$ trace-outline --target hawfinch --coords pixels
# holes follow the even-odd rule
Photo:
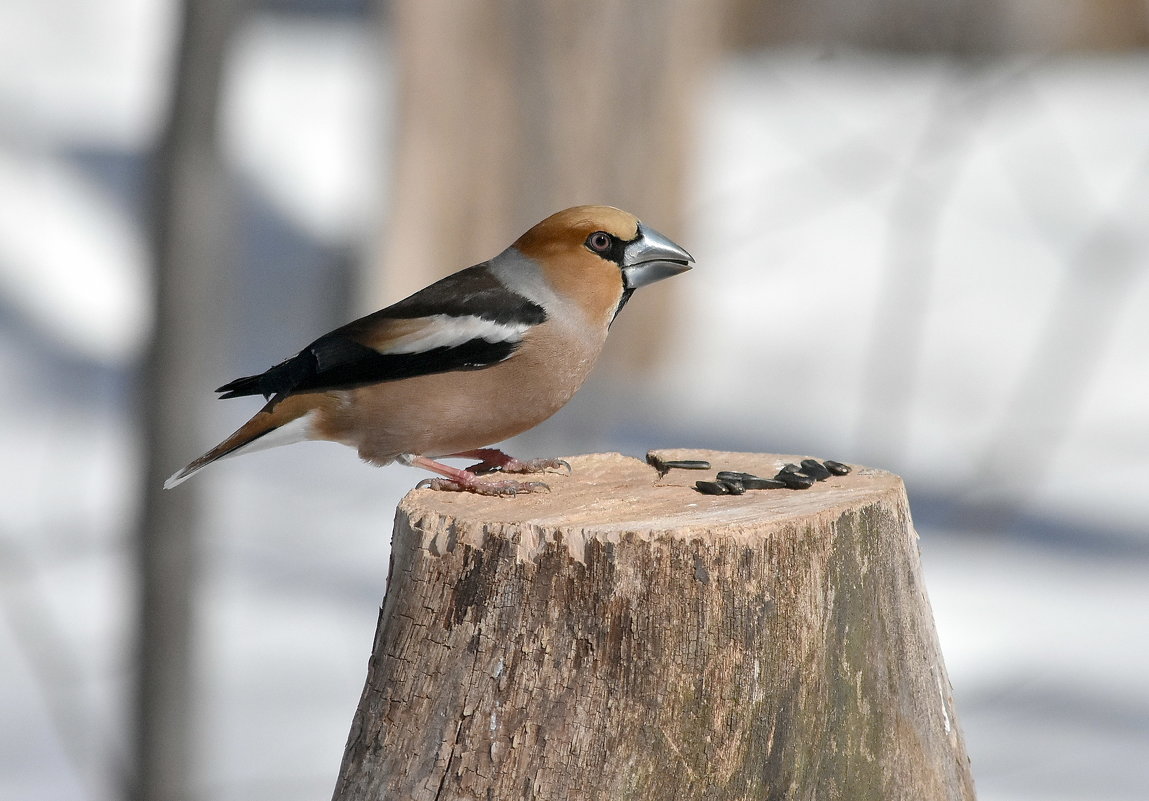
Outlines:
[[[520,461],[488,446],[530,429],[557,412],[584,382],[604,346],[610,324],[638,287],[690,270],[691,254],[623,210],[604,206],[579,206],[554,214],[533,227],[495,258],[443,278],[407,298],[320,337],[296,355],[258,375],[239,378],[217,389],[222,399],[261,394],[268,403],[231,436],[169,478],[164,487],[172,488],[217,459],[305,440],[330,440],[355,447],[361,458],[378,466],[396,462],[428,469],[442,476],[419,484],[436,489],[507,495],[547,488],[539,482],[479,479],[480,472],[529,473],[570,467],[558,460]],[[480,460],[468,470],[435,461],[445,456]]]

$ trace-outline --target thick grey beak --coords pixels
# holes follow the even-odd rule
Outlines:
[[[691,269],[690,264],[695,260],[686,250],[655,230],[639,223],[637,238],[626,246],[623,252],[622,271],[626,288],[632,289],[664,279]]]

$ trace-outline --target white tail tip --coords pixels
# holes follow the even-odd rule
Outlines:
[[[175,473],[164,482],[164,489],[171,489],[189,478],[203,468],[221,459],[303,441],[309,439],[314,412],[309,412],[278,427],[266,431],[244,444],[222,453],[218,453],[219,446]]]
[[[171,489],[190,478],[200,468],[190,469],[185,467],[168,478],[164,483],[164,489],[167,490]]]

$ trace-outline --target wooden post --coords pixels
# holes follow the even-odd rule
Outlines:
[[[506,499],[420,490],[407,494],[396,514],[390,582],[381,613],[364,692],[353,723],[334,797],[338,801],[497,799],[713,799],[844,799],[973,799],[974,787],[921,575],[916,537],[901,479],[866,467],[803,490],[755,490],[740,496],[706,496],[691,487],[710,473],[675,470],[663,477],[639,460],[611,453],[572,458],[573,476],[547,476],[553,493]],[[705,458],[717,469],[742,470],[769,477],[791,456],[665,450],[669,458]]]

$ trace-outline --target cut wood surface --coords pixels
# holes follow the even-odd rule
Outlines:
[[[613,454],[574,457],[572,476],[547,475],[552,492],[504,499],[417,489],[403,499],[396,515],[390,583],[381,612],[364,692],[355,716],[334,799],[498,799],[787,799],[973,799],[973,784],[921,575],[917,543],[901,478],[866,467],[803,490],[760,490],[737,496],[706,496],[693,490],[694,482],[724,468],[769,476],[796,456],[700,451],[659,451],[668,458],[708,459],[710,472],[673,470],[664,476],[640,460]]]

